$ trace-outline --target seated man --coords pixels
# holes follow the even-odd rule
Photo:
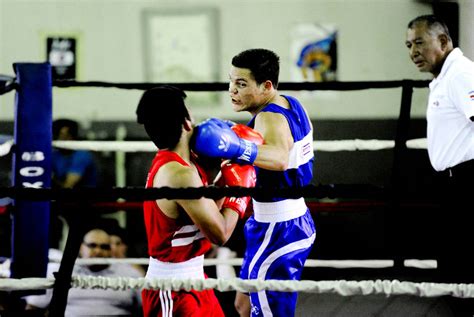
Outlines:
[[[139,291],[135,290],[119,290],[87,289],[73,288],[69,290],[67,305],[65,313],[66,316],[118,315],[123,316],[141,316],[141,300]],[[101,229],[95,228],[86,233],[82,244],[80,248],[80,254],[81,258],[107,258],[111,257],[111,252],[110,237],[106,232]],[[92,265],[76,265],[72,275],[115,277],[141,277],[140,273],[136,271],[133,267],[116,264],[96,264]],[[53,289],[48,289],[46,295],[32,295],[25,298],[27,304],[26,309],[47,309],[51,300]],[[48,270],[48,276],[53,276],[52,270]]]
[[[93,153],[85,150],[73,150],[54,147],[52,153],[51,159],[52,179],[52,188],[70,188],[93,187],[97,187],[97,168]],[[68,222],[68,217],[70,213],[79,213],[82,211],[71,205],[55,203],[57,204],[52,204],[50,224],[51,228],[50,247],[62,249],[65,237],[63,233],[64,221]],[[79,126],[78,122],[68,119],[58,119],[53,122],[53,139],[57,141],[74,141],[79,139]]]
[[[64,188],[87,187],[95,187],[97,182],[97,173],[96,166],[93,155],[89,151],[81,150],[73,150],[54,148],[52,155],[52,174],[53,186]],[[58,119],[53,122],[53,136],[54,140],[63,141],[73,141],[78,139],[79,132],[79,124],[75,121],[67,119]]]

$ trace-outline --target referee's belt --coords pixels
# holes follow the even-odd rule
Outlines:
[[[457,177],[460,175],[466,175],[466,173],[474,173],[474,159],[468,161],[466,161],[455,166],[448,168],[443,171],[439,172],[439,174],[440,174],[444,177],[452,178]]]

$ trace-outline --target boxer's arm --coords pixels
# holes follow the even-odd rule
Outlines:
[[[294,144],[292,135],[286,118],[280,114],[268,112],[261,112],[256,117],[254,129],[262,134],[265,143],[258,146],[258,150],[256,159],[253,164],[264,169],[278,171],[283,171],[288,168],[289,158],[289,153]]]
[[[158,205],[167,216],[176,219],[181,212],[186,212],[194,223],[211,242],[222,246],[230,237],[235,227],[238,220],[238,214],[230,210],[225,209],[222,214],[215,202],[211,199],[205,197],[198,199],[178,199],[174,200],[160,199],[156,201]],[[156,175],[154,181],[154,187],[186,188],[191,187],[202,187],[203,184],[197,172],[192,168],[173,162],[162,166]]]

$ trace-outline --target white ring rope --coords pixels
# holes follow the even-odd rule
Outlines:
[[[54,278],[23,278],[19,279],[7,278],[0,278],[0,291],[5,291],[28,290],[39,290],[53,288],[55,280]]]
[[[151,141],[53,141],[53,146],[59,148],[74,150],[105,151],[140,152],[156,152],[156,147]],[[395,142],[390,140],[369,140],[355,139],[353,140],[316,141],[314,141],[313,146],[315,151],[335,152],[339,151],[378,150],[389,149],[395,147]],[[426,149],[426,139],[415,139],[408,140],[406,144],[408,148],[417,149]],[[1,145],[0,156],[3,156],[9,153],[13,141],[8,141]]]
[[[138,289],[186,290],[196,290],[215,289],[222,292],[228,291],[255,292],[267,290],[287,292],[326,293],[338,294],[344,296],[383,294],[387,296],[400,295],[412,295],[420,297],[429,297],[450,296],[462,298],[474,298],[474,284],[453,284],[422,282],[421,283],[395,280],[355,281],[340,280],[332,281],[312,281],[308,280],[298,281],[266,280],[244,280],[236,278],[230,279],[153,279],[121,277],[117,278],[86,276],[72,276],[71,288],[80,288],[109,289],[117,290]],[[54,286],[54,278],[26,278],[22,279],[0,279],[0,290],[48,289]]]
[[[157,150],[155,145],[149,141],[53,141],[53,146],[64,149],[98,151],[112,151],[135,152],[154,152]],[[312,144],[315,151],[323,151],[327,152],[346,151],[371,150],[380,150],[393,148],[395,146],[395,142],[391,140],[379,140],[373,139],[369,140],[355,139],[353,140],[316,141]],[[414,139],[406,141],[406,147],[414,149],[427,149],[427,143],[425,138],[420,139]]]
[[[59,148],[72,150],[105,151],[130,152],[154,152],[157,150],[155,145],[149,141],[53,141],[53,146]],[[344,151],[373,151],[394,148],[395,142],[391,140],[379,140],[373,139],[369,140],[355,139],[352,140],[314,141],[313,146],[315,151],[331,152]],[[427,149],[427,143],[426,138],[408,140],[406,143],[407,148],[414,149]],[[13,144],[13,140],[9,140],[0,145],[0,157],[7,155],[10,151]]]
[[[393,260],[325,260],[317,259],[308,259],[305,263],[305,267],[314,267],[347,268],[386,268],[395,266]],[[75,263],[79,265],[106,264],[115,264],[119,263],[145,265],[149,264],[149,258],[90,258],[86,259],[78,258]],[[210,258],[206,258],[204,261],[204,266],[226,265],[237,266],[241,266],[243,259],[241,258],[224,258],[220,259]],[[436,260],[425,260],[409,259],[404,261],[404,266],[427,269],[432,269],[437,267]],[[49,259],[53,262],[59,262],[59,259]]]
[[[0,157],[4,156],[10,153],[11,149],[12,146],[14,142],[12,138],[11,140],[8,140],[1,144],[0,145]]]
[[[380,268],[393,267],[395,261],[391,260],[320,260],[308,259],[305,263],[305,267],[321,267],[344,268]],[[149,265],[149,259],[145,258],[90,258],[84,259],[78,258],[75,263],[79,265],[104,264],[125,263],[130,264]],[[226,265],[237,266],[242,266],[243,258],[216,259],[212,258],[206,258],[204,261],[204,266]]]

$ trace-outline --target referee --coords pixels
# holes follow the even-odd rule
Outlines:
[[[429,159],[436,173],[439,182],[437,196],[441,198],[440,226],[437,232],[440,238],[438,267],[442,282],[463,283],[474,283],[474,219],[474,98],[474,63],[464,55],[460,49],[454,47],[446,24],[434,15],[424,15],[409,21],[406,44],[410,57],[420,72],[430,72],[434,77],[429,86],[430,90],[427,112],[427,134]]]

